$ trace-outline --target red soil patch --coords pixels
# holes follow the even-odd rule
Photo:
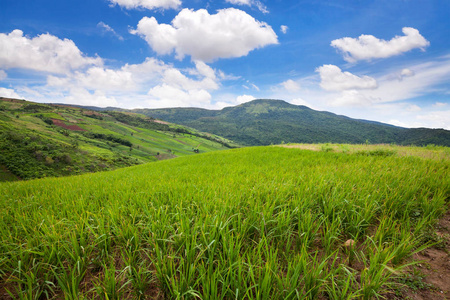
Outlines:
[[[77,125],[66,125],[63,121],[56,119],[50,119],[52,120],[54,125],[62,127],[69,130],[76,131],[86,131],[86,130],[82,128]]]

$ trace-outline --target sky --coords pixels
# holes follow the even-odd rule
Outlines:
[[[79,0],[0,0],[0,96],[16,98],[45,103],[62,103],[106,107],[141,108],[192,107],[215,109],[236,105],[259,98],[284,100],[290,103],[361,119],[373,120],[404,127],[450,128],[450,0],[302,0],[298,1],[280,0]]]

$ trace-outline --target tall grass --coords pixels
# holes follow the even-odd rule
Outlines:
[[[108,299],[312,299],[327,297],[334,299],[370,299],[384,295],[402,271],[412,253],[428,246],[423,235],[444,212],[450,195],[449,161],[427,160],[409,157],[352,155],[347,153],[319,152],[270,147],[257,147],[198,155],[103,173],[0,184],[0,287],[17,299],[61,298],[74,299],[98,297]],[[342,244],[349,239],[355,240],[351,249]]]

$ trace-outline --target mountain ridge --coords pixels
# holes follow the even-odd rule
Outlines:
[[[326,111],[318,111],[302,105],[291,104],[283,100],[267,99],[256,99],[248,102],[218,110],[190,107],[165,108],[161,109],[134,109],[130,110],[117,108],[118,111],[130,111],[143,114],[150,117],[194,128],[198,130],[215,134],[248,146],[287,143],[392,143],[402,145],[414,145],[421,146],[432,144],[450,146],[450,131],[443,129],[417,128],[406,128],[371,120],[356,119]]]
[[[264,99],[258,99],[235,106],[224,108],[220,110],[210,110],[191,108],[145,109],[137,109],[133,111],[152,117],[210,132],[227,138],[244,145],[266,145],[284,143],[325,143],[329,142],[336,143],[394,143],[402,145],[408,145],[413,144],[418,146],[432,144],[450,146],[450,131],[442,129],[416,128],[405,128],[370,120],[355,119],[325,111],[316,111],[306,106],[290,104],[282,100]]]

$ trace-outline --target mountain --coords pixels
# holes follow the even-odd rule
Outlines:
[[[233,107],[228,107],[221,110],[210,110],[195,108],[139,109],[133,111],[155,118],[191,127],[201,131],[205,131],[219,135],[244,145],[266,145],[284,143],[366,143],[394,143],[402,145],[425,145],[432,144],[450,146],[450,131],[441,129],[433,129],[421,128],[409,129],[372,121],[354,119],[328,112],[314,110],[304,106],[293,105],[281,100],[275,100],[259,99]]]
[[[112,169],[164,159],[229,148],[237,145],[226,139],[183,126],[160,121],[137,113],[113,111],[97,111],[73,106],[41,104],[16,99],[0,98],[0,181],[37,178],[51,176],[71,175]]]

